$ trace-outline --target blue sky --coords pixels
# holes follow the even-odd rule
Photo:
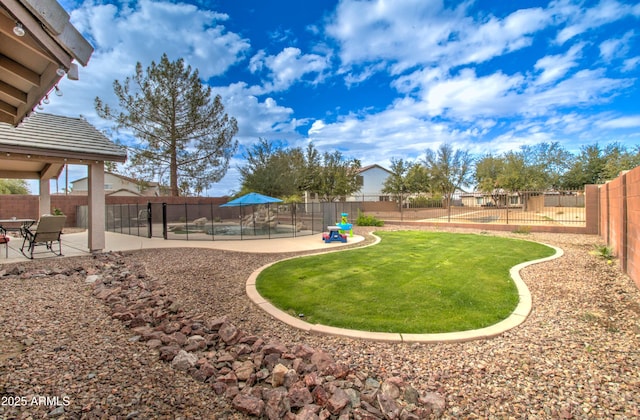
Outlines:
[[[174,2],[145,0],[125,2],[61,1],[76,27],[96,48],[88,66],[80,69],[80,81],[62,81],[63,98],[54,97],[42,112],[84,117],[101,130],[112,124],[97,117],[92,103],[96,96],[116,105],[111,83],[131,75],[138,60],[145,67],[165,53],[173,60],[183,57],[222,98],[227,112],[238,120],[240,149],[226,177],[207,192],[214,196],[228,194],[241,188],[236,167],[243,164],[241,152],[262,137],[296,147],[312,142],[321,151],[341,150],[345,156],[360,159],[363,165],[378,164],[388,167],[390,158],[421,159],[426,151],[447,143],[475,154],[498,153],[542,142],[558,142],[571,152],[579,152],[580,146],[617,141],[630,146],[640,144],[640,4],[631,0],[569,1],[439,1],[435,0],[341,1],[317,0],[308,2],[255,0]],[[71,180],[87,174],[83,167],[71,167]]]

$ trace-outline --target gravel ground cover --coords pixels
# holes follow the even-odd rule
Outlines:
[[[539,241],[560,247],[566,252],[562,258],[529,267],[520,272],[533,297],[533,312],[524,324],[492,340],[444,344],[392,344],[306,334],[272,319],[249,301],[245,294],[245,282],[250,273],[265,264],[293,254],[254,254],[202,249],[171,249],[131,251],[124,256],[133,270],[143,270],[163,284],[164,290],[184,312],[213,318],[226,315],[241,330],[288,345],[303,344],[322,349],[353,368],[379,378],[401,377],[420,392],[435,392],[445,397],[446,405],[442,418],[640,418],[640,291],[617,267],[591,252],[601,241],[597,236],[535,233],[525,235],[481,232]],[[105,303],[95,298],[83,278],[91,273],[91,256],[45,260],[0,266],[0,398],[0,418],[239,418],[246,418],[209,387],[158,359],[157,351],[133,339],[133,331],[109,316]],[[64,275],[64,270],[86,267],[75,276]],[[8,404],[10,398],[21,398],[18,405]]]

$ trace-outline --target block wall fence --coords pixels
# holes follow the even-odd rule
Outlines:
[[[599,225],[599,234],[618,258],[621,269],[629,275],[640,289],[640,166],[630,171],[623,173],[617,178],[599,187],[600,216]]]

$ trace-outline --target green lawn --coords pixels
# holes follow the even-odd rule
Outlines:
[[[437,333],[468,330],[489,326],[507,317],[517,307],[518,297],[516,288],[509,275],[509,269],[520,263],[553,255],[555,251],[547,246],[528,241],[483,235],[412,231],[384,232],[376,233],[383,239],[378,245],[362,248],[283,261],[268,268],[259,275],[256,285],[260,294],[280,309],[296,316],[303,313],[305,321],[345,328],[382,332],[411,333]]]

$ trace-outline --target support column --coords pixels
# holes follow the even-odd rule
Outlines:
[[[50,187],[50,183],[49,179],[39,179],[39,208],[38,219],[42,215],[47,214],[52,214],[51,204]]]
[[[601,223],[600,206],[601,202],[600,197],[601,190],[598,185],[585,185],[585,215],[586,229],[585,233],[602,235],[601,228]]]
[[[104,182],[104,162],[100,162],[89,165],[88,182],[88,247],[91,252],[101,252],[105,247],[105,205]]]

